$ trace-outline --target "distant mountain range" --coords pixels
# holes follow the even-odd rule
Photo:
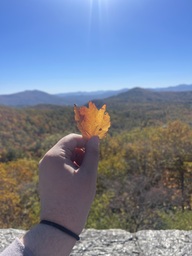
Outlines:
[[[174,92],[172,91],[179,92],[188,91],[192,91],[192,83],[191,85],[182,84],[175,86],[171,86],[163,88],[156,88],[151,90],[160,91],[167,91]]]
[[[60,97],[65,105],[74,105],[74,104],[78,105],[82,105],[87,103],[87,102],[92,100],[109,98],[109,97],[117,95],[125,92],[129,90],[127,89],[122,89],[120,90],[110,90],[104,91],[86,92],[81,92],[67,93],[57,94],[56,96]]]
[[[134,88],[124,93],[118,94],[117,96],[113,96],[109,98],[105,99],[105,102],[115,106],[115,105],[119,104],[134,103],[148,103],[146,102],[153,103],[179,103],[183,102],[188,103],[186,102],[192,103],[192,90],[190,91],[161,91],[157,91],[139,88]]]
[[[169,100],[172,98],[177,98],[178,101],[180,97],[186,97],[186,93],[182,96],[182,92],[191,92],[190,97],[192,93],[192,85],[186,85],[181,85],[163,88],[145,89],[138,88],[117,90],[106,91],[84,92],[65,93],[57,94],[48,94],[48,93],[36,90],[26,91],[5,95],[0,95],[0,105],[10,106],[17,107],[32,106],[41,104],[62,105],[71,106],[75,104],[80,105],[86,104],[89,100],[101,100],[114,97],[119,95],[118,99],[123,100],[123,98],[130,99],[131,101],[144,100],[146,101],[151,100],[161,101],[166,99]],[[174,92],[180,92],[179,94],[177,93]]]
[[[85,104],[89,101],[95,99],[102,99],[117,95],[123,92],[129,90],[127,89],[121,89],[123,90],[113,91],[107,91],[85,92],[64,93],[58,94],[48,94],[48,93],[37,90],[29,90],[12,94],[4,95],[0,95],[0,105],[19,107],[32,106],[40,104],[62,105],[68,106],[76,104],[77,105],[81,105]]]

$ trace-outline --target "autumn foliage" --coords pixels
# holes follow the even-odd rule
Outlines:
[[[6,228],[12,227],[15,228],[28,228],[31,224],[35,224],[37,221],[37,215],[39,212],[39,201],[37,193],[37,162],[33,160],[20,159],[20,160],[13,161],[6,163],[0,163],[0,170],[1,174],[0,185],[1,190],[0,197],[0,206],[1,204],[0,213],[0,226]]]
[[[108,115],[103,102],[97,104],[80,107],[38,106],[39,107],[17,109],[4,107],[0,107],[0,200],[0,228],[14,227],[27,229],[39,221],[38,174],[38,163],[43,154],[62,137],[71,132],[79,132],[76,125],[77,120],[80,131],[84,134],[82,128],[83,120],[82,116],[90,109],[92,111],[88,119],[91,126],[86,126],[85,136],[90,135],[95,135],[95,131],[100,132],[101,124],[104,137],[100,144],[100,159],[98,172],[97,193],[87,223],[87,227],[103,229],[108,228],[122,228],[133,232],[140,229],[158,229],[173,228],[192,229],[192,126],[192,119],[190,104],[128,103],[122,107],[121,102],[107,103]],[[97,114],[107,120],[104,124],[99,122],[97,128],[93,127],[94,121],[93,114],[97,121]],[[74,110],[76,115],[76,120],[74,120]],[[111,127],[108,129],[111,121]]]

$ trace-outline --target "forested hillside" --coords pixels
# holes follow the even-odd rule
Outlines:
[[[94,101],[99,107],[106,102],[108,111],[111,117],[111,128],[106,138],[101,141],[99,170],[97,188],[97,194],[87,223],[87,227],[103,229],[108,228],[122,228],[133,232],[140,229],[166,229],[170,228],[187,229],[192,229],[192,132],[192,111],[191,107],[192,92],[184,93],[154,92],[137,89],[103,100]],[[0,185],[1,189],[0,200],[1,207],[0,214],[0,227],[28,228],[38,221],[39,206],[37,190],[38,174],[38,162],[45,152],[62,137],[69,133],[77,131],[74,119],[73,107],[39,105],[34,107],[18,109],[0,106]]]
[[[0,134],[1,152],[0,156],[1,162],[4,162],[16,159],[22,157],[40,157],[44,151],[50,147],[59,138],[63,136],[68,133],[76,131],[76,129],[73,114],[73,109],[68,107],[50,106],[41,105],[31,108],[27,108],[17,109],[6,107],[0,107]]]

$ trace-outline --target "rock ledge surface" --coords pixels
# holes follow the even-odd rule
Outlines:
[[[102,255],[109,256],[120,256],[122,255],[133,256],[192,256],[192,231],[168,230],[147,230],[139,231],[135,233],[130,233],[126,231],[117,229],[102,230],[88,229],[82,232],[81,236],[81,240],[77,242],[70,256],[98,256]],[[13,241],[15,237],[19,237],[26,232],[22,230],[10,229],[0,229],[0,252]]]

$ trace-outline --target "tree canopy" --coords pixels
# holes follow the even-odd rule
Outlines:
[[[107,228],[120,228],[135,232],[140,229],[152,229],[175,228],[190,229],[192,225],[192,190],[191,186],[192,178],[192,117],[189,103],[170,104],[172,103],[139,102],[125,103],[110,101],[106,107],[111,117],[111,127],[108,135],[100,143],[100,159],[98,171],[97,193],[87,223],[87,227],[102,229]],[[0,198],[1,208],[0,221],[1,227],[27,228],[38,222],[39,210],[39,200],[37,191],[38,183],[38,162],[47,150],[51,147],[62,137],[69,133],[77,131],[72,107],[50,106],[40,106],[19,109],[0,106],[0,171],[1,175],[0,182],[1,193]]]

